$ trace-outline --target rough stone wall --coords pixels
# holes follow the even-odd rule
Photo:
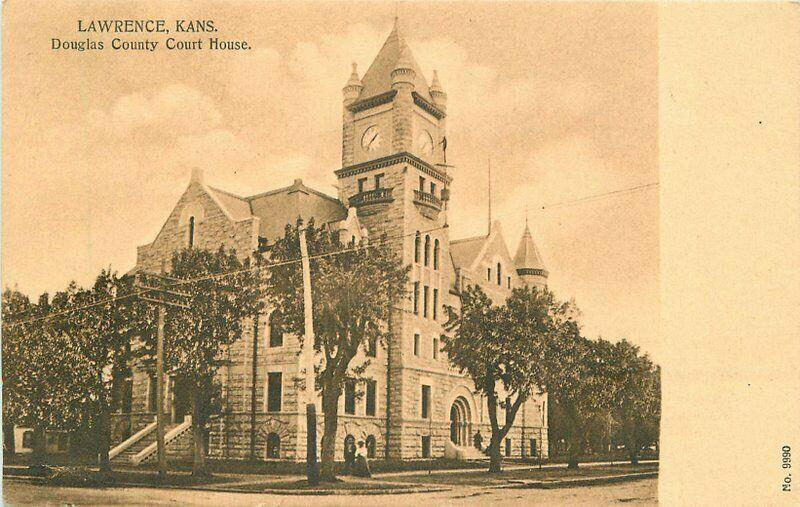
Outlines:
[[[413,145],[413,126],[414,102],[411,94],[413,90],[413,84],[406,82],[401,82],[393,85],[393,88],[397,90],[394,100],[392,118],[392,153],[410,152]]]
[[[184,223],[186,209],[202,210],[203,217],[195,223],[195,246],[200,249],[217,250],[222,244],[227,249],[235,249],[243,258],[249,255],[257,248],[258,232],[258,217],[253,217],[237,222],[231,221],[199,182],[192,182],[181,197],[154,241],[150,244],[139,247],[137,253],[137,268],[144,271],[159,272],[164,261],[167,270],[173,253],[188,246],[188,224]]]
[[[342,147],[342,167],[346,167],[354,164],[355,132],[354,115],[347,107],[352,101],[345,100],[343,111]]]

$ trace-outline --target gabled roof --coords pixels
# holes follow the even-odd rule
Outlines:
[[[297,179],[291,186],[274,190],[246,198],[253,215],[260,217],[259,236],[267,238],[270,243],[282,236],[286,225],[295,223],[299,216],[306,220],[313,217],[317,225],[344,220],[347,216],[347,210],[339,200],[303,185],[302,180]]]
[[[243,220],[252,216],[252,212],[249,204],[246,199],[216,188],[211,187],[207,187],[208,192],[213,194],[217,201],[225,210],[229,214],[233,220]]]
[[[541,255],[533,240],[530,230],[527,223],[514,259],[514,265],[516,269],[524,268],[546,270],[546,268]]]
[[[428,100],[432,100],[429,91],[429,87],[423,73],[410,51],[399,29],[397,19],[395,25],[381,49],[364,75],[361,81],[363,85],[359,100],[375,96],[392,90],[392,79],[391,74],[402,54],[410,60],[416,75],[414,84],[416,92]]]
[[[453,263],[455,268],[464,268],[469,269],[483,249],[485,243],[489,238],[486,234],[481,236],[468,238],[450,241],[450,250]]]

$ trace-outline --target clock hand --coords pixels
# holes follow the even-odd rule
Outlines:
[[[380,133],[381,132],[377,132],[369,142],[368,145],[369,148],[375,140],[377,138]]]

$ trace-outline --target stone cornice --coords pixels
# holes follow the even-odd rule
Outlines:
[[[440,109],[435,105],[416,92],[412,92],[412,96],[416,105],[440,120],[446,116],[446,113]]]
[[[357,101],[347,106],[347,109],[354,113],[366,110],[392,101],[398,91],[395,90],[391,90],[386,92]]]
[[[402,152],[369,161],[341,168],[333,172],[339,179],[355,175],[401,163],[406,163],[415,167],[429,176],[435,178],[440,182],[448,184],[452,182],[452,177],[446,174],[412,154],[407,152]]]

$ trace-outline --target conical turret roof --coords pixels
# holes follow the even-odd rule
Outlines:
[[[392,90],[392,72],[397,66],[398,62],[402,56],[401,66],[411,65],[416,74],[414,83],[415,91],[430,101],[429,87],[419,66],[413,57],[401,33],[398,22],[396,19],[393,29],[387,38],[383,46],[364,75],[361,81],[364,87],[359,97],[363,99],[384,93]]]
[[[546,268],[542,257],[535,243],[527,223],[525,229],[514,259],[514,266],[518,269],[538,269],[546,272]]]

